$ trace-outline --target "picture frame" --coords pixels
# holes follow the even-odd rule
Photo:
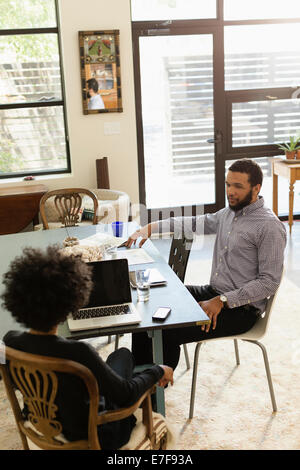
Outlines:
[[[80,68],[83,110],[83,114],[93,114],[115,112],[122,112],[121,76],[120,67],[119,30],[100,30],[98,31],[79,31]]]

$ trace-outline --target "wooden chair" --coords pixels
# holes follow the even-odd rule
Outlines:
[[[110,189],[109,174],[108,165],[108,161],[107,157],[102,157],[104,158],[96,159],[96,166],[97,184],[97,188],[102,189]]]
[[[54,196],[54,205],[59,221],[63,226],[68,227],[76,226],[80,220],[80,211],[82,204],[82,199],[81,194],[88,195],[93,200],[94,208],[94,215],[92,221],[94,225],[98,223],[97,211],[98,213],[98,200],[95,194],[90,190],[83,188],[65,188],[50,191],[43,195],[40,201],[40,213],[44,230],[49,230],[49,225],[47,219],[45,208],[45,204],[48,199]]]
[[[32,443],[40,449],[47,450],[71,450],[80,449],[101,450],[98,438],[98,425],[119,420],[130,416],[142,403],[143,420],[146,430],[133,448],[139,450],[148,449],[165,449],[166,445],[167,429],[162,417],[154,423],[152,414],[151,399],[152,388],[145,392],[135,404],[126,408],[119,409],[112,411],[104,411],[98,414],[99,394],[97,381],[91,371],[80,363],[68,360],[31,354],[5,347],[6,364],[0,364],[0,370],[2,374],[6,390],[21,438],[24,450],[29,450]],[[74,375],[80,378],[86,386],[89,396],[88,439],[71,442],[67,441],[62,434],[62,425],[57,418],[59,411],[55,401],[58,390],[58,383],[57,372]],[[16,390],[20,391],[29,410],[28,422],[23,416],[16,394]],[[67,401],[72,397],[66,396]],[[129,441],[128,445],[122,446],[128,449]]]

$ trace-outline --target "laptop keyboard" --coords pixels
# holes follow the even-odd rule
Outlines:
[[[100,317],[104,317],[116,315],[121,315],[125,314],[130,313],[130,309],[129,305],[120,305],[118,306],[106,307],[86,309],[81,310],[77,312],[72,315],[74,320],[94,318]]]

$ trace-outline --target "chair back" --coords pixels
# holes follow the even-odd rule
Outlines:
[[[54,205],[58,215],[58,220],[66,227],[76,226],[79,220],[79,216],[82,203],[82,199],[81,194],[85,194],[92,198],[94,205],[94,214],[92,222],[93,224],[97,224],[98,201],[96,195],[90,190],[83,188],[66,188],[49,191],[40,199],[40,212],[44,230],[49,229],[45,208],[45,203],[49,198],[54,197]]]
[[[22,441],[24,449],[29,449],[27,438],[40,448],[47,450],[88,449],[100,450],[97,431],[97,418],[99,399],[99,394],[97,381],[91,371],[81,364],[68,360],[31,354],[5,347],[6,364],[0,364],[0,368],[9,400],[12,407],[16,422]],[[87,436],[87,440],[69,442],[62,438],[62,425],[58,419],[59,410],[55,402],[58,390],[58,380],[57,373],[72,374],[82,380],[86,387],[89,397],[89,414]],[[21,392],[24,402],[28,409],[28,417],[23,417],[16,394],[16,389]],[[72,397],[66,397],[67,401]]]
[[[276,300],[280,285],[280,283],[275,293],[267,299],[266,307],[264,312],[261,316],[256,322],[254,326],[249,330],[250,331],[241,335],[250,339],[257,339],[261,338],[266,334],[269,324],[271,316],[271,313]]]
[[[107,157],[102,157],[104,158],[96,159],[96,164],[97,184],[97,188],[100,189],[110,189],[109,176],[108,164],[108,160]]]
[[[190,253],[190,249],[189,245],[191,241],[184,237],[177,239],[173,237],[169,255],[169,259],[168,263],[169,265],[177,275],[182,282],[184,282],[185,275],[188,261]]]

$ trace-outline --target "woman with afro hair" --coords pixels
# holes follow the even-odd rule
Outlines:
[[[66,339],[57,335],[59,323],[64,322],[69,314],[76,311],[86,305],[91,291],[92,284],[90,267],[78,257],[66,256],[56,245],[48,247],[45,251],[26,247],[21,255],[13,260],[8,271],[4,276],[3,283],[6,289],[2,295],[3,305],[11,314],[15,320],[25,327],[26,331],[9,331],[3,338],[4,343],[9,347],[29,353],[72,360],[80,363],[89,368],[97,380],[101,396],[98,411],[130,406],[150,387],[156,383],[164,387],[169,382],[173,383],[173,371],[169,366],[155,365],[139,374],[133,376],[134,360],[129,349],[121,348],[113,352],[105,362],[91,345],[86,342]],[[88,395],[83,383],[68,374],[59,374],[59,385],[56,400],[60,414],[59,419],[62,424],[64,437],[70,441],[87,439],[88,410]],[[122,420],[99,426],[99,441],[102,449],[116,449],[127,443],[136,420],[133,415]],[[28,411],[25,405],[22,413],[27,417]]]

